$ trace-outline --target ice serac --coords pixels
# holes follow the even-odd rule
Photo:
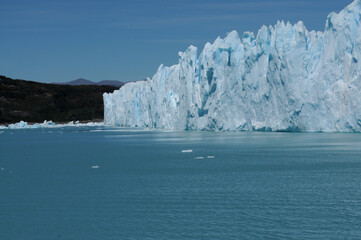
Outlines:
[[[279,22],[274,26],[263,26],[255,37],[253,33],[246,32],[240,37],[236,31],[230,32],[224,39],[218,38],[213,44],[207,43],[201,53],[197,56],[197,47],[191,46],[183,53],[179,53],[179,64],[169,67],[161,65],[153,77],[144,81],[129,83],[110,94],[104,93],[105,124],[135,127],[150,127],[168,129],[224,130],[295,131],[352,132],[361,132],[361,31],[360,20],[361,0],[356,0],[339,13],[331,13],[327,18],[324,32],[308,31],[301,21],[294,25],[289,23]]]

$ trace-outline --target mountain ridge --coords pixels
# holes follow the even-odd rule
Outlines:
[[[106,86],[122,87],[125,83],[117,80],[102,80],[98,82],[96,82],[82,78],[79,78],[71,81],[59,83],[53,83],[55,84],[70,85],[74,86],[83,85],[91,85]]]

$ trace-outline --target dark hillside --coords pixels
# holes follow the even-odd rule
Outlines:
[[[20,80],[16,80],[2,76],[0,76],[0,124],[19,122],[21,120],[29,122],[42,122],[45,120],[52,120],[56,122],[80,121],[103,120],[103,101],[102,94],[105,92],[111,92],[120,88],[112,86],[98,86],[92,85],[80,86],[76,86],[49,84]]]

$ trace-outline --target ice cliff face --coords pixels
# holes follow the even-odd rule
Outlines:
[[[145,81],[129,83],[112,94],[104,94],[105,116],[105,124],[135,127],[150,127],[167,129],[232,130],[288,131],[361,132],[361,27],[359,23],[361,19],[361,0],[356,0],[338,14],[332,13],[328,16],[324,32],[308,31],[301,21],[294,25],[279,22],[274,26],[263,26],[256,36],[246,31],[241,38],[234,30],[223,39],[219,38],[212,44],[207,43],[198,57],[196,47],[191,46],[183,53],[179,53],[179,64],[170,67],[160,66],[154,77]]]

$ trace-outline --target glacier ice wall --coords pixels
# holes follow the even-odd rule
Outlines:
[[[135,127],[150,127],[168,129],[199,130],[294,131],[361,132],[361,27],[359,23],[361,18],[361,0],[356,0],[338,14],[332,13],[328,16],[324,32],[308,31],[302,22],[293,25],[279,21],[275,26],[263,26],[255,37],[253,33],[245,32],[241,38],[235,30],[222,39],[218,37],[213,44],[207,43],[198,57],[196,47],[191,46],[183,53],[179,52],[179,64],[169,67],[161,65],[154,76],[146,81],[128,83],[111,94],[104,93],[105,124]]]

